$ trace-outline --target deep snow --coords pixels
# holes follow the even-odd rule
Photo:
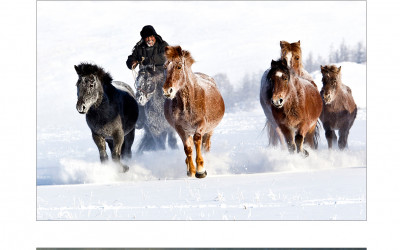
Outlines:
[[[268,140],[264,129],[265,120],[257,95],[245,110],[226,114],[214,133],[211,152],[205,155],[205,165],[209,175],[205,180],[187,179],[186,174],[185,158],[181,143],[179,149],[144,153],[127,162],[131,169],[127,174],[119,174],[112,164],[100,165],[98,154],[83,116],[75,111],[76,93],[75,84],[77,77],[72,66],[82,61],[96,62],[113,75],[115,80],[122,80],[133,86],[132,74],[125,66],[125,60],[133,45],[138,39],[138,33],[145,22],[128,23],[126,18],[132,9],[154,4],[141,2],[120,2],[110,5],[104,2],[38,2],[37,75],[37,219],[42,220],[86,219],[151,220],[193,219],[198,220],[261,220],[364,220],[366,216],[366,66],[347,62],[341,63],[344,83],[351,87],[359,110],[358,115],[349,137],[349,150],[342,152],[328,150],[322,129],[319,151],[311,151],[307,160],[278,149],[267,148]],[[183,13],[186,8],[197,8],[199,12],[182,23],[177,19],[171,20],[180,27],[166,25],[163,16],[172,11],[167,5],[158,18],[152,22],[160,34],[172,45],[179,44],[190,51],[196,60],[192,70],[210,74],[225,73],[236,86],[244,74],[267,69],[270,61],[279,56],[279,40],[297,41],[301,39],[304,54],[312,49],[317,54],[329,53],[329,42],[339,44],[344,36],[354,42],[365,39],[365,9],[356,2],[352,4],[343,2],[306,2],[315,9],[322,6],[342,10],[343,19],[336,19],[335,11],[304,12],[304,16],[314,16],[320,20],[318,24],[307,19],[297,19],[296,27],[285,29],[273,26],[273,17],[261,19],[262,9],[271,8],[271,2],[254,2],[250,5],[235,1],[228,9],[224,3],[209,3],[205,6],[197,2],[181,3],[174,11]],[[335,38],[317,31],[334,18],[337,23]],[[224,16],[211,15],[209,22],[199,22],[204,11],[216,12],[220,7],[225,9]],[[295,10],[297,3],[289,2],[273,6],[291,11]],[[361,26],[358,30],[342,29],[350,17],[354,25]],[[259,31],[268,26],[269,30],[248,41],[254,31]],[[319,88],[321,76],[319,72],[311,72]],[[137,131],[134,150],[142,135],[142,131]],[[72,11],[76,14],[67,20],[63,15]],[[236,20],[238,14],[248,21],[224,22]],[[84,15],[89,8],[92,14],[90,18]],[[260,13],[247,12],[248,8],[260,11]],[[102,16],[102,20],[92,19],[96,15]],[[262,53],[251,53],[253,47]],[[197,31],[191,30],[193,26],[199,27]]]

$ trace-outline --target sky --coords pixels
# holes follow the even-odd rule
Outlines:
[[[226,73],[233,84],[237,85],[246,73],[263,71],[269,67],[271,59],[276,59],[280,52],[279,42],[283,40],[294,42],[300,40],[305,58],[311,51],[316,59],[319,54],[324,58],[328,57],[332,45],[337,49],[343,40],[350,46],[354,46],[359,42],[366,43],[366,3],[361,1],[338,1],[334,2],[304,1],[220,1],[216,2],[208,1],[199,2],[195,1],[137,2],[122,1],[118,2],[101,1],[93,2],[67,1],[56,2],[48,1],[39,1],[37,7],[38,71],[42,70],[41,61],[54,55],[54,63],[65,64],[68,54],[79,53],[80,56],[74,57],[75,62],[91,60],[103,65],[123,81],[131,80],[131,75],[125,66],[125,62],[133,47],[140,39],[139,32],[144,25],[152,24],[158,33],[171,45],[179,45],[184,49],[189,50],[197,63],[193,65],[193,70],[214,75],[218,73]],[[98,37],[103,38],[99,43]],[[58,57],[64,58],[61,62]],[[38,85],[43,84],[39,80]]]

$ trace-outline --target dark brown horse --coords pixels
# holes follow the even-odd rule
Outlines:
[[[323,110],[320,117],[322,123],[325,131],[325,135],[328,143],[328,147],[331,148],[333,144],[337,144],[337,138],[334,130],[339,130],[339,139],[338,143],[339,149],[343,149],[347,147],[347,140],[349,133],[349,131],[353,124],[357,114],[357,107],[352,96],[352,92],[349,87],[342,83],[341,76],[341,67],[338,68],[334,65],[330,65],[326,66],[321,66],[322,80],[323,86],[320,93],[324,101]]]
[[[284,135],[289,151],[293,152],[297,149],[298,154],[300,151],[304,156],[308,156],[308,152],[303,148],[303,144],[306,137],[310,135],[314,135],[317,128],[318,119],[321,113],[323,104],[318,91],[312,83],[290,72],[286,60],[282,60],[276,61],[272,60],[271,64],[271,68],[267,76],[268,80],[273,84],[272,99],[272,113],[276,122]]]
[[[210,139],[215,128],[223,118],[225,108],[223,99],[219,91],[213,78],[201,73],[193,73],[190,66],[195,62],[189,51],[182,50],[180,46],[166,46],[165,51],[166,61],[165,66],[167,74],[165,83],[163,87],[164,94],[167,98],[164,105],[164,113],[167,120],[170,124],[178,133],[183,143],[186,156],[187,173],[189,177],[204,178],[207,174],[201,152],[201,146],[208,152],[210,148]],[[192,153],[193,143],[196,150],[196,160],[197,170],[192,162]]]

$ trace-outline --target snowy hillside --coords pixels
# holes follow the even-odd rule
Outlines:
[[[117,80],[121,80],[133,86],[132,74],[125,66],[126,57],[139,38],[138,32],[148,21],[130,22],[128,17],[138,8],[150,9],[152,3],[138,2],[120,2],[110,5],[105,2],[38,2],[37,61],[37,219],[42,220],[174,220],[359,220],[366,220],[366,65],[347,62],[341,63],[344,83],[352,89],[359,111],[349,137],[349,149],[345,151],[329,150],[321,128],[320,148],[316,151],[310,150],[310,156],[305,159],[279,149],[267,148],[268,140],[264,127],[265,118],[256,94],[245,110],[227,113],[213,134],[211,152],[204,155],[208,177],[201,180],[187,178],[183,146],[179,140],[179,149],[145,153],[141,155],[134,153],[144,131],[138,129],[133,147],[134,158],[126,163],[131,167],[127,174],[118,173],[112,164],[100,164],[98,152],[85,121],[85,117],[75,110],[77,77],[73,65],[86,61],[99,64]],[[173,45],[179,44],[190,51],[197,62],[193,66],[193,70],[212,75],[225,72],[236,88],[246,73],[262,72],[268,68],[271,60],[279,56],[279,40],[301,41],[304,53],[313,49],[317,53],[328,53],[330,42],[338,44],[343,37],[356,41],[365,38],[365,15],[357,19],[355,14],[359,9],[357,3],[338,2],[332,5],[327,2],[307,2],[320,10],[340,8],[344,17],[338,23],[337,37],[322,37],[318,30],[337,16],[321,11],[311,13],[320,20],[318,28],[311,20],[298,19],[297,28],[287,29],[273,25],[273,17],[262,19],[263,9],[285,8],[289,11],[295,11],[297,3],[292,2],[271,6],[269,2],[254,2],[250,5],[242,2],[233,2],[228,8],[223,2],[211,3],[204,7],[200,2],[178,2],[179,8],[170,9],[168,5],[160,2],[165,8],[152,23],[163,38]],[[343,28],[347,21],[347,12],[352,13],[353,24],[362,27],[356,31]],[[172,21],[180,27],[165,24],[165,13],[174,13]],[[83,14],[88,10],[104,19],[94,21]],[[310,72],[320,88],[321,72]],[[207,22],[200,22],[205,11],[212,18]],[[72,11],[76,14],[66,22],[63,15]],[[191,16],[184,11],[196,7],[198,12]],[[184,26],[179,20],[179,13],[187,17]],[[222,16],[214,15],[222,9],[226,10]],[[256,30],[260,36],[249,40]],[[261,32],[266,27],[270,28],[268,32]],[[366,13],[362,7],[360,13]],[[244,17],[238,21],[237,16]]]

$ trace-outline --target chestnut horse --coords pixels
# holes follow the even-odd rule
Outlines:
[[[271,101],[272,101],[272,113],[275,120],[284,135],[289,151],[293,152],[297,149],[298,153],[302,152],[304,156],[310,155],[303,147],[304,139],[310,135],[314,135],[317,128],[318,120],[322,110],[323,103],[318,91],[312,83],[290,72],[285,59],[277,61],[272,60],[271,64],[271,68],[267,76],[268,80],[274,84]]]
[[[297,42],[291,43],[284,41],[280,41],[281,53],[281,60],[286,59],[287,65],[296,75],[307,80],[308,80],[314,84],[316,88],[318,88],[317,87],[312,78],[310,74],[304,69],[302,61],[302,51],[300,45],[300,40]]]
[[[349,131],[353,124],[357,114],[357,107],[352,96],[352,92],[349,87],[342,83],[341,76],[341,67],[338,68],[334,65],[330,65],[326,66],[321,66],[322,80],[323,86],[320,93],[324,103],[322,112],[320,116],[320,119],[323,125],[325,132],[325,136],[327,140],[329,148],[332,148],[332,144],[337,144],[337,138],[334,130],[339,129],[339,139],[338,143],[339,149],[343,149],[347,147],[347,140],[349,133]]]
[[[183,143],[186,156],[187,174],[190,177],[205,178],[207,173],[204,167],[204,162],[201,153],[201,146],[208,152],[210,148],[210,139],[215,128],[222,119],[225,111],[225,107],[223,99],[217,88],[214,79],[202,73],[193,73],[190,66],[195,62],[189,51],[182,50],[180,46],[166,46],[165,51],[166,61],[165,66],[167,75],[163,88],[164,94],[167,98],[164,104],[164,113],[167,120],[170,124],[178,133]],[[197,170],[192,162],[192,153],[193,143],[196,150],[196,160]]]

